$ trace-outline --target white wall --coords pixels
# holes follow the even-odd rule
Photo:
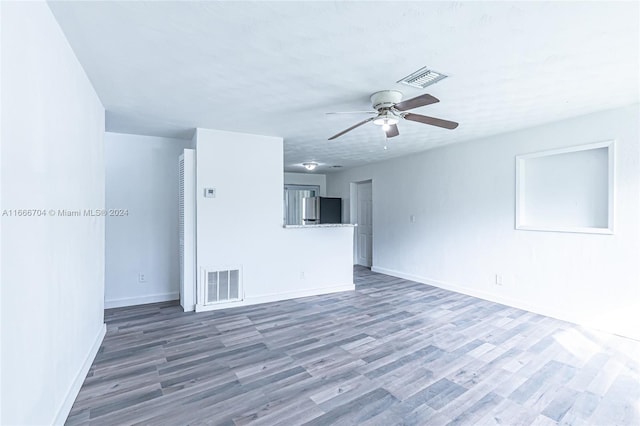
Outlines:
[[[227,269],[239,266],[243,268],[244,287],[247,304],[342,290],[353,289],[351,256],[353,228],[311,229],[284,229],[282,223],[283,158],[283,143],[281,138],[252,135],[204,129],[198,129],[196,134],[197,180],[197,262],[200,268]],[[203,198],[203,192],[206,187],[216,187],[216,198]]]
[[[106,209],[126,209],[127,216],[108,216],[106,222],[106,263],[105,306],[108,308],[179,299],[178,215],[178,157],[184,149],[192,146],[192,141],[148,136],[112,133],[105,133],[106,189]],[[139,282],[139,274],[145,275],[145,282]]]
[[[103,313],[104,276],[104,217],[53,217],[48,215],[43,217],[2,217],[1,300],[2,378],[1,425],[54,424],[64,421],[91,364],[104,334]],[[83,210],[104,208],[104,109],[47,5],[42,2],[1,2],[2,116],[2,192],[1,209]]]
[[[436,149],[419,154],[327,175],[328,195],[349,197],[349,182],[373,179],[373,267],[379,271],[424,282],[626,335],[640,338],[640,325],[637,314],[640,309],[640,182],[639,106],[635,105],[524,130]],[[515,230],[515,155],[600,141],[616,139],[616,192],[615,235],[579,234]],[[496,286],[496,274],[502,275],[503,286]],[[416,223],[410,223],[410,215],[415,215]]]
[[[284,172],[284,184],[301,185],[316,185],[320,187],[320,196],[326,196],[326,175],[322,174],[318,174],[310,172],[308,173],[300,173]]]

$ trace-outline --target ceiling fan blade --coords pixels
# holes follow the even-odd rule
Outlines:
[[[431,95],[425,94],[418,96],[398,103],[393,107],[400,111],[405,111],[409,110],[423,106],[433,104],[439,102],[439,100]]]
[[[331,137],[327,140],[332,140],[337,138],[354,129],[375,119],[377,117],[372,117],[358,123],[351,127]]]
[[[455,122],[450,121],[422,115],[410,113],[406,113],[403,117],[408,120],[436,126],[448,129],[453,129],[457,128],[459,124]]]
[[[325,114],[329,115],[338,114],[378,114],[378,112],[376,111],[366,110],[368,111],[347,111],[341,112],[343,111],[337,112],[326,112]]]
[[[387,139],[388,138],[390,138],[395,137],[399,135],[399,131],[397,125],[393,124],[394,125],[390,125],[388,130],[385,131]]]

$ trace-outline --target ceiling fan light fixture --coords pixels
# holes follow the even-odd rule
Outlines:
[[[397,124],[399,121],[398,117],[397,117],[390,115],[381,115],[374,120],[373,123],[380,126],[389,126]]]
[[[318,163],[314,162],[304,162],[306,163],[302,163],[302,166],[306,168],[309,171],[311,171],[315,169],[318,165]]]

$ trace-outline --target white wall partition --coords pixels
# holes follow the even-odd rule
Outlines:
[[[2,217],[1,260],[1,379],[0,425],[46,425],[63,424],[106,332],[103,322],[104,273],[104,216],[85,215],[84,210],[105,209],[104,154],[104,108],[46,3],[42,2],[0,2],[1,27],[1,193],[1,210],[34,209],[36,216]],[[78,215],[65,216],[58,214],[58,210],[79,211]]]
[[[633,105],[519,131],[453,145],[419,154],[327,175],[328,195],[349,197],[349,183],[373,179],[374,270],[404,277],[630,336],[640,337],[640,323],[637,316],[640,311],[640,165],[639,105]],[[515,156],[615,139],[615,235],[606,235],[557,232],[535,232],[515,230]]]
[[[244,293],[242,302],[230,302],[219,306],[235,306],[353,289],[352,259],[353,228],[284,229],[282,220],[283,198],[283,142],[281,138],[204,129],[198,129],[196,134],[197,180],[197,260],[200,276],[207,276],[202,272],[240,270]],[[215,198],[204,198],[204,188],[215,189]],[[200,310],[203,295],[199,294]]]
[[[121,216],[108,216],[106,224],[106,275],[105,306],[109,308],[179,299],[179,277],[178,189],[178,158],[185,148],[192,147],[193,141],[158,137],[113,133],[108,132],[105,136],[106,178],[106,204],[109,209],[126,210],[126,214]]]

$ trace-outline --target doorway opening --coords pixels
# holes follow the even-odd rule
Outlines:
[[[350,188],[350,215],[351,223],[355,223],[358,225],[355,229],[354,254],[354,264],[368,267],[372,267],[373,251],[373,233],[372,210],[372,180],[351,183]]]

